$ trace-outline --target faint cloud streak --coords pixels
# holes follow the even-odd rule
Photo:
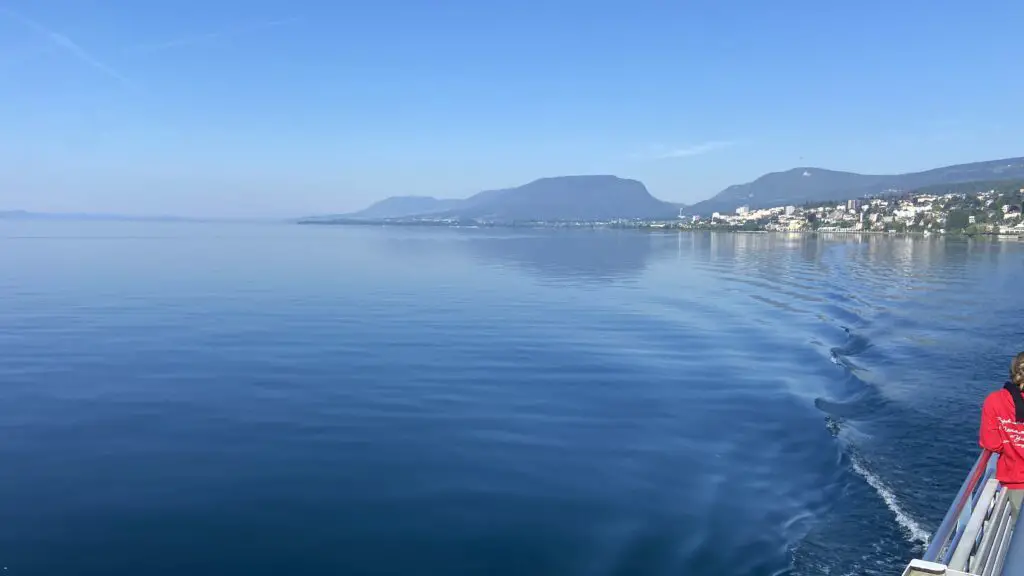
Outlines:
[[[297,16],[287,18],[239,25],[217,31],[181,37],[165,41],[139,45],[128,48],[126,52],[134,54],[146,54],[179,47],[189,46],[219,39],[262,30],[279,27],[299,20]]]
[[[28,17],[7,7],[0,7],[0,11],[6,14],[13,19],[30,28],[46,38],[58,48],[63,50],[82,62],[133,89],[138,89],[137,85],[131,80],[87,51],[80,45],[67,36],[48,28]]]
[[[695,156],[726,148],[735,144],[731,141],[711,141],[703,143],[667,150],[663,150],[655,156],[659,159],[679,158]]]

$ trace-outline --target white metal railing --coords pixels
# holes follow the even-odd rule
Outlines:
[[[969,473],[921,560],[915,560],[904,570],[904,575],[934,574],[982,576],[1001,576],[1005,559],[1010,549],[1015,520],[1009,500],[1009,492],[994,479],[995,465],[999,456],[984,450]]]

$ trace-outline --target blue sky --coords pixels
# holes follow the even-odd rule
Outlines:
[[[1022,66],[1024,3],[922,0],[839,2],[810,1],[556,0],[0,0],[0,209],[229,216],[290,216],[351,210],[392,194],[421,194],[454,197],[560,174],[609,173],[641,179],[656,196],[673,201],[696,201],[767,172],[807,165],[864,172],[899,172],[969,161],[1024,155],[1024,78]]]

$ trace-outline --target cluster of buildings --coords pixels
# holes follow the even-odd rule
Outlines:
[[[858,199],[801,206],[785,206],[757,209],[741,206],[732,213],[713,213],[711,217],[685,216],[675,225],[684,228],[715,228],[770,231],[830,231],[885,232],[895,233],[908,232],[938,233],[955,232],[1024,235],[1024,220],[1022,214],[1023,187],[1018,193],[1001,193],[994,190],[978,193],[912,194],[901,197]]]

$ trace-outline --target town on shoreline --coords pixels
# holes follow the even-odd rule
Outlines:
[[[681,215],[677,221],[643,223],[637,227],[747,231],[830,232],[952,234],[1024,236],[1024,187],[1012,188],[1004,187],[972,192],[949,191],[940,194],[930,190],[876,197],[814,203],[797,206],[790,205],[752,210],[747,206],[741,206],[731,214],[714,213],[708,218]]]

